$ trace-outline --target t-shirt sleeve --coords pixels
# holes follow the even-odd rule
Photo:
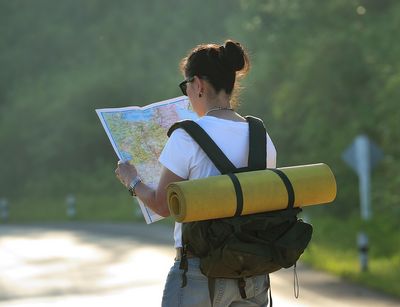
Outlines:
[[[267,133],[267,155],[267,167],[270,168],[276,168],[277,162],[277,152],[275,147],[271,139]]]
[[[193,157],[193,141],[191,137],[182,129],[176,129],[169,138],[159,158],[159,162],[165,167],[181,178],[188,179],[190,174],[190,170]]]

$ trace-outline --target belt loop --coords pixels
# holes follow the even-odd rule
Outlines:
[[[181,260],[183,252],[181,247],[180,247],[176,248],[175,262],[176,261],[177,261]]]
[[[240,294],[243,299],[246,299],[247,298],[245,289],[246,285],[246,282],[244,278],[239,278],[238,281],[238,286]]]

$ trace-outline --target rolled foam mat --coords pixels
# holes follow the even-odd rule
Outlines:
[[[172,217],[178,222],[187,222],[234,216],[238,208],[237,191],[230,176],[226,175],[219,175],[205,178],[171,183],[167,188],[168,205]],[[266,169],[235,174],[240,184],[243,201],[243,207],[240,215],[258,213],[283,209],[287,208],[289,197],[288,190],[280,176],[272,170]],[[335,199],[337,190],[335,178],[328,165],[320,163],[316,164],[279,168],[289,179],[294,191],[294,207],[300,207],[330,203]]]

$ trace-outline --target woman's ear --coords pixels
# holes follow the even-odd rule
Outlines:
[[[196,93],[200,96],[199,97],[204,94],[204,81],[200,78],[197,76],[195,76],[193,81],[195,92]]]

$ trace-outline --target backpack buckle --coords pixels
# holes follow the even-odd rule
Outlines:
[[[240,278],[239,280],[238,278],[238,286],[240,294],[243,299],[246,299],[247,298],[245,289],[246,283],[245,279],[244,278]]]

